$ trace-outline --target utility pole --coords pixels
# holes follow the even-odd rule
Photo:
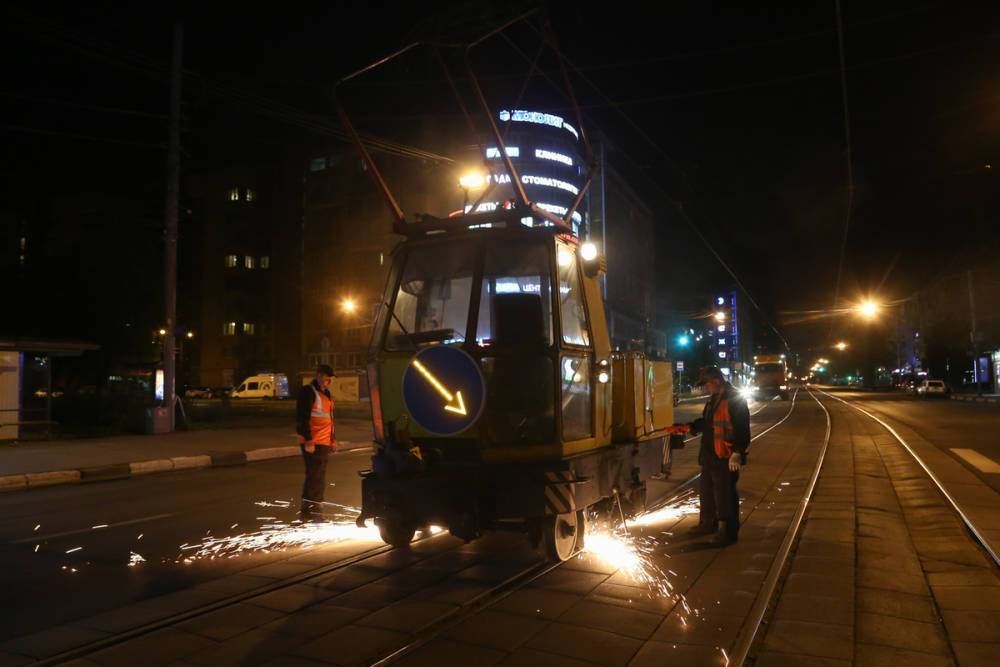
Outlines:
[[[974,293],[973,273],[972,270],[967,270],[967,280],[970,312],[971,326],[970,336],[973,350],[973,363],[974,381],[976,385],[976,390],[977,396],[982,396],[982,389],[979,376],[979,354]]]
[[[176,376],[175,341],[177,324],[176,319],[177,256],[179,206],[181,97],[183,34],[182,27],[179,22],[174,24],[173,31],[168,122],[168,140],[166,162],[165,233],[165,262],[164,269],[165,309],[164,372],[164,401],[168,414],[168,431],[173,433],[175,426],[175,398]]]

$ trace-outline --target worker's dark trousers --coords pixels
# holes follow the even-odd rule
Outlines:
[[[331,450],[330,446],[317,445],[312,453],[306,451],[304,446],[300,446],[305,466],[305,479],[302,492],[301,511],[302,518],[309,518],[313,515],[320,515],[322,511],[322,505],[326,484],[326,470],[328,458]]]
[[[718,521],[725,521],[726,533],[733,538],[737,538],[739,527],[739,497],[737,487],[740,472],[733,472],[728,469],[728,465],[721,466],[702,466],[699,481],[700,507],[700,524],[704,526],[715,527]]]

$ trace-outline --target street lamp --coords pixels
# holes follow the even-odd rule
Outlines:
[[[470,190],[477,190],[483,187],[486,183],[486,178],[481,171],[471,170],[459,177],[459,186],[463,191],[463,214],[468,206],[469,194]]]
[[[341,307],[342,311],[348,314],[354,313],[357,307],[355,300],[351,298],[345,298],[341,303]]]
[[[857,307],[858,312],[865,318],[870,320],[874,318],[878,313],[880,306],[868,298]]]
[[[715,312],[714,317],[717,322],[724,322],[726,318],[726,313],[723,311],[719,311]]]
[[[837,343],[836,342],[835,348],[839,350],[839,351],[843,351],[847,349],[848,345],[845,341],[841,341]]]

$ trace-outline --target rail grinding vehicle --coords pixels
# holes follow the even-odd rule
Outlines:
[[[673,422],[673,386],[670,362],[649,361],[641,352],[613,352],[607,326],[600,280],[607,263],[594,244],[579,240],[570,222],[593,176],[592,168],[572,205],[560,216],[532,201],[504,142],[504,135],[469,63],[467,74],[488,126],[487,141],[499,147],[492,169],[505,174],[510,197],[506,206],[482,212],[475,205],[450,216],[421,215],[408,222],[337,95],[340,118],[393,216],[393,229],[403,237],[394,250],[384,293],[375,318],[367,363],[375,446],[372,469],[362,472],[362,506],[358,525],[373,519],[385,543],[406,546],[423,526],[437,525],[468,541],[490,530],[520,530],[552,560],[567,560],[582,544],[588,508],[612,499],[633,510],[645,506],[646,480],[661,472],[669,444],[667,429]],[[341,80],[341,84],[410,50],[414,44]],[[578,114],[577,122],[587,155],[592,155]]]

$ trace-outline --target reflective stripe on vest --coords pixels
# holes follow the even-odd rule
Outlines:
[[[728,458],[733,452],[734,433],[730,416],[728,402],[725,398],[721,398],[713,414],[713,443],[715,454],[720,458]]]
[[[310,417],[310,430],[315,444],[329,445],[333,443],[334,432],[333,401],[313,385],[315,398]]]

